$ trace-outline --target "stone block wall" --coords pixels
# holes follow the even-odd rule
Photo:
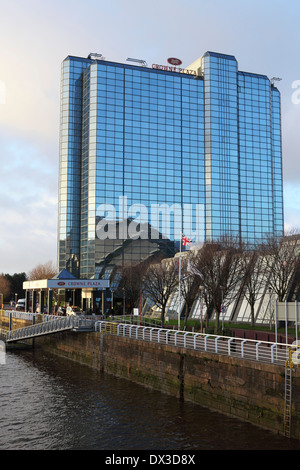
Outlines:
[[[208,408],[252,423],[279,433],[283,433],[285,374],[284,367],[265,364],[170,346],[144,342],[138,340],[96,333],[76,333],[66,332],[36,340],[36,347],[42,346],[50,351],[89,366],[98,368],[104,372],[130,380],[144,386],[153,388],[176,397],[193,402]],[[292,437],[300,440],[300,376],[297,369],[293,375],[293,394]]]

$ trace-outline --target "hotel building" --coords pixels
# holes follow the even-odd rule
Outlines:
[[[150,64],[129,59],[124,63],[110,62],[98,54],[91,54],[86,58],[69,56],[62,62],[61,89],[60,159],[58,242],[58,267],[69,271],[74,275],[85,279],[102,277],[117,265],[136,262],[147,258],[162,250],[169,256],[177,250],[182,232],[196,243],[215,239],[225,234],[233,234],[250,243],[263,238],[265,234],[283,235],[283,203],[280,94],[273,80],[264,75],[240,71],[234,56],[208,52],[187,67],[182,69],[180,60],[170,58],[167,65]]]

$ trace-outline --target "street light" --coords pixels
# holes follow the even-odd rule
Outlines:
[[[203,298],[204,286],[201,285],[200,288],[200,297],[201,307],[200,305],[201,311],[200,316],[201,314],[201,319],[200,323],[201,327],[200,330],[202,335],[203,327]]]
[[[123,316],[125,316],[125,288],[124,287],[122,288],[123,292]]]
[[[223,313],[222,320],[222,334],[224,337],[224,315],[225,313],[223,303],[223,295],[224,297],[223,291],[224,287],[222,286],[220,286],[221,294],[221,312],[219,313]]]
[[[111,308],[113,314],[114,302],[114,289],[111,289]]]

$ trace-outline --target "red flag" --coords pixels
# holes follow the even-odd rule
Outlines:
[[[183,235],[182,239],[183,243],[184,246],[191,244],[192,240],[187,238],[187,237]]]

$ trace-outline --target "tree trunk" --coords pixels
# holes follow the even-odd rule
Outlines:
[[[215,323],[215,334],[218,334],[219,328],[219,321],[220,313],[217,308],[215,311],[216,312],[215,315],[216,318]]]
[[[165,306],[163,306],[161,312],[161,327],[164,328],[165,320]]]
[[[190,305],[186,303],[185,309],[186,307],[185,316],[185,327],[187,327],[187,322],[190,316],[192,305]]]
[[[251,326],[253,327],[255,326],[255,322],[254,307],[254,303],[251,303]]]

